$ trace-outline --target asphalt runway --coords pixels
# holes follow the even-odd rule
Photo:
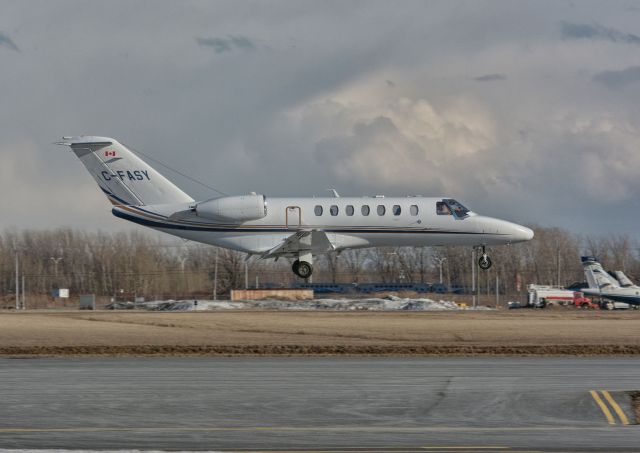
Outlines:
[[[552,358],[71,358],[0,359],[0,449],[154,449],[159,450],[384,452],[542,451],[640,451],[640,429],[635,420],[628,391],[640,390],[640,359],[636,358]]]

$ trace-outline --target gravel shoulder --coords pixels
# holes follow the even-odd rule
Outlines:
[[[498,311],[422,312],[297,312],[293,311],[119,312],[56,311],[0,312],[0,356],[48,355],[366,355],[640,355],[640,312],[636,311],[520,310]]]

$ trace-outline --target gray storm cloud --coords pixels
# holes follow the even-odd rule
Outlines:
[[[522,222],[532,222],[569,228],[577,232],[611,232],[609,218],[593,212],[623,212],[614,229],[638,234],[640,188],[635,169],[640,168],[640,120],[632,91],[640,80],[637,18],[626,2],[488,1],[372,1],[367,3],[298,1],[258,3],[229,1],[184,3],[160,0],[154,2],[114,0],[107,3],[61,0],[54,2],[7,2],[0,18],[0,82],[5,88],[0,106],[0,190],[5,194],[0,227],[81,225],[88,228],[121,229],[129,225],[110,216],[110,205],[72,153],[50,144],[63,135],[88,134],[113,137],[193,177],[232,195],[256,191],[271,196],[314,196],[333,186],[343,195],[384,194],[448,195],[461,199],[478,212]],[[217,195],[163,168],[158,169],[198,199]]]
[[[594,75],[592,80],[603,84],[612,89],[621,88],[640,81],[640,66],[633,66],[617,71],[615,70],[603,71]]]
[[[563,39],[584,39],[601,40],[624,43],[635,44],[640,44],[640,36],[604,26],[596,23],[590,24],[579,23],[561,22],[561,31]]]
[[[479,76],[474,78],[475,81],[483,82],[496,81],[506,80],[506,75],[502,74],[495,73],[491,74],[488,74]]]
[[[17,46],[8,35],[0,31],[0,47],[8,48],[9,49],[17,52],[21,52]]]
[[[239,36],[216,37],[210,38],[196,38],[197,44],[202,47],[210,47],[217,53],[232,52],[230,51],[239,50],[250,51],[255,50],[256,46],[252,40],[244,36],[237,35]]]

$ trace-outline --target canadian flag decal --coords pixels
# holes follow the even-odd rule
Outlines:
[[[112,150],[106,150],[104,153],[105,156],[108,157],[115,157],[116,155],[116,151]]]

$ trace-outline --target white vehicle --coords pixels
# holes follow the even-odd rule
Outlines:
[[[553,286],[529,284],[528,289],[528,304],[535,307],[542,308],[550,304],[563,305],[573,304],[580,294],[570,290]]]
[[[640,287],[634,285],[622,287],[619,282],[602,268],[601,264],[593,257],[582,257],[581,259],[586,279],[589,287],[581,290],[585,295],[594,296],[598,296],[613,301],[635,306],[640,305]],[[615,308],[627,308],[629,307],[615,306]]]
[[[295,259],[292,269],[301,278],[311,277],[313,256],[355,248],[383,246],[420,246],[469,245],[483,250],[478,265],[487,270],[492,263],[485,251],[485,246],[516,243],[533,239],[533,231],[526,227],[502,220],[477,215],[455,200],[447,197],[432,198],[420,197],[338,197],[310,198],[271,198],[255,193],[196,201],[172,183],[120,143],[111,138],[91,136],[65,137],[58,144],[70,146],[114,206],[112,211],[115,216],[182,238],[240,251],[263,258],[289,257]]]

